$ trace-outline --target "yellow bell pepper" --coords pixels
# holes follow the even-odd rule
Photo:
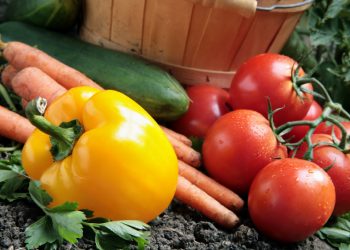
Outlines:
[[[22,154],[22,161],[25,171],[32,179],[40,180],[42,186],[53,198],[52,206],[58,205],[67,201],[78,202],[80,209],[88,209],[94,211],[94,216],[108,218],[114,220],[134,219],[148,222],[153,219],[166,209],[175,194],[178,172],[175,152],[161,129],[149,114],[135,102],[123,94],[116,91],[108,90],[101,91],[90,87],[78,87],[70,90],[55,100],[47,109],[44,118],[45,100],[38,98],[35,103],[30,103],[26,110],[27,117],[37,128],[25,143]]]

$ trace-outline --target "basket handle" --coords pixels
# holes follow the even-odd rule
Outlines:
[[[195,4],[200,4],[206,7],[221,8],[228,8],[245,17],[249,17],[255,14],[256,9],[257,5],[257,1],[255,0],[187,0],[192,2]]]

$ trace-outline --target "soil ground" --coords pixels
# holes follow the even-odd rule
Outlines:
[[[241,224],[232,230],[225,230],[212,223],[200,214],[184,205],[174,200],[168,209],[156,219],[150,223],[151,227],[151,238],[150,243],[147,249],[157,249],[161,250],[180,249],[202,249],[215,250],[219,249],[236,250],[244,249],[277,250],[329,250],[334,249],[326,243],[315,236],[310,237],[306,240],[297,244],[283,245],[270,240],[257,232],[245,212],[240,215],[241,220]],[[0,249],[9,250],[25,250],[25,237],[24,230],[40,216],[40,210],[33,203],[26,201],[17,201],[12,203],[0,202]],[[75,245],[65,245],[62,249],[66,250],[95,249],[94,245],[88,241],[81,241]]]

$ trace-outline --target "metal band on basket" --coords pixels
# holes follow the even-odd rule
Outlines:
[[[275,4],[267,7],[263,6],[259,6],[259,4],[256,8],[256,10],[263,11],[271,11],[277,9],[284,9],[295,8],[305,6],[314,2],[314,0],[304,0],[304,1],[296,3],[288,4]]]

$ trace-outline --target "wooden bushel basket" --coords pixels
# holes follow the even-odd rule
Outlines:
[[[182,84],[196,84],[206,82],[218,86],[226,88],[230,86],[231,80],[238,66],[251,56],[265,52],[279,52],[294,29],[301,15],[312,4],[311,0],[252,0],[106,0],[102,1],[90,0],[84,0],[84,17],[79,34],[83,40],[105,47],[135,54],[157,63],[166,69],[178,79]]]

